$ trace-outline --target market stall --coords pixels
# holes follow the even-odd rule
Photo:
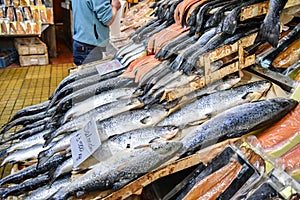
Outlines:
[[[299,177],[299,91],[299,54],[300,22],[295,8],[300,4],[295,1],[282,2],[242,1],[148,1],[140,2],[123,20],[123,32],[129,35],[129,42],[118,50],[112,59],[98,61],[80,66],[62,81],[47,101],[21,109],[2,127],[1,134],[10,136],[1,142],[2,166],[13,162],[18,169],[0,180],[0,198],[13,197],[23,199],[205,199],[298,199],[300,190]],[[268,30],[270,14],[274,22],[278,29]],[[282,11],[287,16],[284,24],[280,25],[278,20]],[[140,19],[134,22],[129,17]],[[15,129],[14,134],[8,134]]]

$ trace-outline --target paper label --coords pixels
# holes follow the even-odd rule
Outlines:
[[[101,144],[101,142],[96,125],[96,122],[93,120],[88,122],[88,123],[85,127],[78,131],[78,132],[75,136],[71,138],[71,150],[73,162],[73,167],[77,167],[89,157],[98,149]]]
[[[115,59],[115,60],[110,61],[102,64],[97,65],[96,68],[99,74],[100,75],[104,75],[113,71],[114,71],[124,68],[124,67],[119,61]]]

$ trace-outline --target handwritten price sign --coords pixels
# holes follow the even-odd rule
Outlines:
[[[73,161],[73,167],[77,167],[89,157],[98,149],[101,144],[101,141],[99,137],[98,131],[96,126],[96,122],[93,120],[88,122],[86,126],[82,129],[78,131],[78,132],[75,136],[71,138],[71,150]]]

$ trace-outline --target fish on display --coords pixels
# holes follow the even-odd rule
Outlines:
[[[76,131],[82,128],[91,120],[103,120],[121,113],[134,109],[140,108],[144,105],[138,99],[134,98],[132,99],[123,99],[106,104],[98,107],[84,114],[78,116],[74,116],[74,118],[67,122],[65,121],[69,119],[64,118],[62,124],[64,124],[54,131],[44,135],[45,143],[46,146],[55,138],[60,135],[63,134],[71,132]]]
[[[77,116],[77,117],[86,113],[102,105],[110,103],[119,99],[126,98],[130,98],[130,97],[135,90],[135,88],[127,88],[123,87],[121,88],[117,88],[107,91],[105,91],[98,95],[92,96],[89,98],[76,104],[64,114],[64,118],[63,122],[66,122],[67,120]]]
[[[98,133],[100,136],[101,141],[104,141],[110,137],[114,135],[116,135],[129,131],[137,129],[151,126],[162,120],[162,118],[166,117],[168,111],[162,106],[156,106],[149,109],[139,109],[128,111],[111,117],[100,121],[96,121],[97,129],[98,129]]]
[[[176,126],[183,127],[187,125],[194,125],[199,124],[221,112],[235,106],[252,101],[257,100],[265,94],[271,88],[271,83],[263,80],[264,81],[259,81],[253,82],[239,86],[229,89],[215,92],[210,94],[198,97],[197,99],[180,107],[179,109],[172,113],[166,118],[164,120],[157,124],[158,126],[167,125],[172,125]]]
[[[149,145],[152,143],[167,140],[174,138],[178,134],[179,130],[176,126],[165,126],[159,127],[156,126],[152,127],[148,127],[134,130],[117,135],[111,137],[106,141],[103,142],[98,149],[91,155],[99,161],[102,161],[109,158],[119,152],[123,151],[127,149],[133,149],[138,148]]]
[[[25,200],[36,200],[47,199],[49,198],[60,189],[67,186],[71,181],[71,174],[68,174],[60,178],[55,181],[50,185],[47,184],[47,185],[40,187],[35,190],[31,191],[22,198]]]
[[[73,159],[71,158],[69,158],[55,168],[50,169],[48,173],[49,175],[50,181],[51,183],[56,182],[57,179],[65,175],[66,174],[73,172],[78,169],[73,169]]]
[[[42,112],[46,110],[50,102],[49,100],[42,102],[38,104],[33,105],[23,108],[18,111],[12,116],[8,122],[9,123],[21,117],[26,116],[27,116],[39,113],[40,112]]]
[[[98,74],[93,75],[85,78],[80,79],[69,84],[64,87],[53,96],[50,102],[49,106],[51,106],[56,103],[62,98],[78,90],[97,83],[108,79],[116,77],[123,73],[124,70],[122,69],[120,70],[114,71],[107,74],[101,76]]]
[[[25,149],[21,149],[16,151],[11,154],[10,154],[2,161],[1,166],[3,166],[8,163],[24,162],[24,161],[36,159],[40,151],[45,150],[42,144],[38,144],[40,145],[35,145],[27,148]]]
[[[36,189],[45,185],[48,184],[49,180],[49,178],[47,174],[40,174],[40,175],[31,179],[29,179],[17,185],[16,185],[9,187],[4,188],[0,188],[0,198],[7,198],[7,197],[12,195],[17,196],[22,194],[22,193],[30,191]]]
[[[280,30],[280,15],[288,0],[270,0],[269,2],[268,11],[265,17],[264,21],[261,26],[257,36],[255,40],[255,43],[260,42],[266,42],[270,43],[273,47],[277,47],[279,38]]]
[[[263,127],[271,123],[274,123],[279,120],[289,112],[296,107],[298,103],[296,100],[284,98],[273,98],[239,105],[222,112],[209,120],[198,126],[196,130],[188,134],[181,139],[183,146],[178,155],[182,155],[194,151],[198,149],[203,145],[211,144],[216,143],[221,139],[236,137],[242,136],[242,135],[258,129]]]
[[[182,146],[180,142],[158,142],[150,145],[150,147],[141,148],[129,151],[128,153],[121,152],[113,157],[97,164],[89,171],[76,179],[68,185],[60,190],[54,195],[49,199],[66,199],[71,196],[81,193],[85,193],[91,191],[100,191],[110,189],[118,189],[122,187],[131,181],[148,172],[158,167],[163,163],[172,158],[181,147]]]
[[[118,77],[114,77],[116,78],[109,79],[98,83],[79,90],[65,97],[58,102],[55,114],[66,111],[71,108],[74,104],[81,102],[95,95],[97,95],[105,91],[106,91],[122,87],[129,87],[134,85],[134,81],[130,79]]]
[[[45,173],[52,169],[57,167],[65,160],[69,157],[71,157],[64,154],[57,154],[54,156],[42,165],[41,164],[38,168],[36,163],[25,168],[9,175],[1,179],[0,180],[0,185],[3,186],[4,184],[19,183],[20,183],[26,180],[34,177],[40,174]]]

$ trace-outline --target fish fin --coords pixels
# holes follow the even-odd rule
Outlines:
[[[8,156],[8,153],[6,149],[4,149],[0,151],[0,158],[4,159],[5,158]]]
[[[140,145],[133,148],[136,149],[146,148],[150,147],[150,144],[143,144],[145,145]],[[150,143],[150,142],[149,141],[149,143]]]
[[[207,117],[196,121],[190,122],[186,125],[192,126],[199,125],[203,123],[212,117],[212,115],[208,114],[207,113]]]
[[[147,124],[152,121],[152,117],[150,116],[148,116],[144,118],[139,121],[143,124]]]
[[[267,42],[273,46],[275,48],[277,47],[279,39],[280,31],[280,23],[278,20],[269,18],[264,21],[264,22],[261,26],[254,43],[263,42]]]
[[[115,190],[115,191],[120,189],[133,180],[131,179],[123,179],[113,184],[113,190]]]
[[[47,150],[40,152],[38,155],[37,169],[39,169],[43,164],[49,160],[52,156],[48,156],[50,155],[48,154]]]
[[[158,136],[154,138],[149,141],[149,143],[160,142],[160,141],[164,141],[166,140],[161,137],[158,137]]]

